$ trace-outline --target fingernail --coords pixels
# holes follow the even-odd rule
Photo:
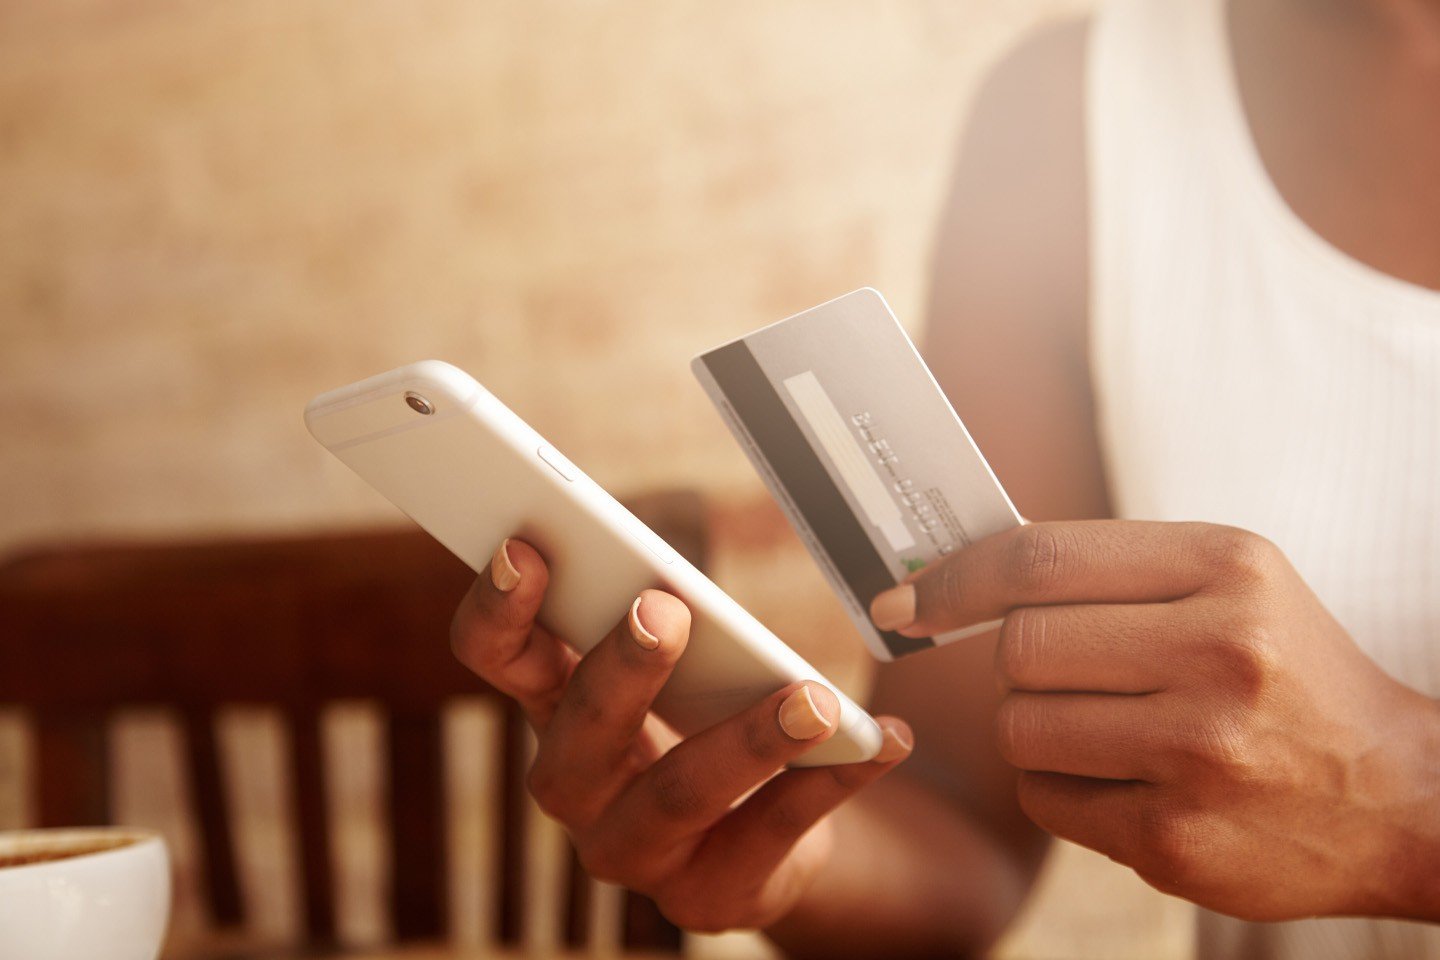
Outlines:
[[[648,631],[641,622],[639,618],[639,610],[642,600],[638,595],[630,608],[629,619],[630,632],[636,643],[646,650],[656,650],[660,644],[659,638]]]
[[[508,546],[511,540],[505,539],[493,556],[490,565],[490,574],[494,586],[503,593],[511,592],[519,583],[522,576],[513,564],[508,554]]]
[[[875,758],[875,762],[886,763],[896,761],[909,755],[913,748],[913,741],[908,731],[903,732],[899,729],[894,727],[886,727],[883,732],[882,745]]]
[[[879,629],[889,631],[902,629],[914,623],[916,615],[916,591],[913,584],[904,583],[878,594],[872,601],[870,611],[872,620]]]
[[[795,691],[784,700],[779,711],[779,722],[786,735],[795,740],[802,741],[813,739],[832,727],[832,723],[820,712],[810,691],[810,686],[806,685]]]

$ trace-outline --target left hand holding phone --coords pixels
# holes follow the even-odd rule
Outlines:
[[[913,736],[903,720],[876,717],[885,734],[879,756],[868,762],[817,768],[782,768],[834,734],[841,707],[825,685],[805,681],[786,686],[748,709],[683,741],[650,711],[651,703],[684,651],[690,626],[690,612],[678,598],[659,590],[644,590],[606,637],[583,656],[535,621],[548,584],[548,570],[538,551],[513,538],[499,546],[489,567],[462,601],[452,626],[452,646],[461,663],[522,706],[540,742],[528,785],[540,808],[566,827],[588,872],[650,896],[672,922],[696,932],[765,926],[790,911],[829,859],[831,840],[825,814],[909,756]]]

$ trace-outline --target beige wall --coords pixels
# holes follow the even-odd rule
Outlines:
[[[983,66],[1025,25],[1085,0],[689,2],[360,2],[76,3],[3,5],[0,23],[0,547],[54,535],[334,524],[392,515],[380,500],[330,460],[303,432],[298,411],[313,393],[412,359],[438,355],[470,369],[599,479],[622,490],[663,482],[753,493],[753,474],[691,378],[685,362],[695,351],[864,283],[880,286],[909,324],[920,323],[929,232],[963,101]]]
[[[620,491],[680,483],[742,505],[762,495],[749,467],[690,377],[686,360],[698,350],[864,283],[880,287],[912,329],[921,324],[929,238],[961,109],[986,65],[1028,24],[1089,6],[1089,0],[738,1],[594,0],[117,3],[78,1],[0,5],[0,551],[52,537],[300,528],[394,519],[394,512],[307,438],[298,414],[311,394],[415,358],[439,356],[469,368],[598,479]],[[1067,895],[1039,901],[1022,955],[1168,956],[1184,948],[1183,915],[1146,897],[1131,874],[1070,853],[1052,879]],[[722,558],[719,578],[794,637],[810,614],[795,612],[793,585],[840,621],[793,539]]]

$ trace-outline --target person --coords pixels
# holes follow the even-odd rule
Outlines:
[[[651,895],[674,922],[700,931],[759,926],[792,955],[974,956],[995,941],[1027,893],[1053,834],[1106,853],[1160,889],[1199,903],[1201,957],[1440,957],[1440,491],[1440,17],[1428,0],[1120,0],[1081,23],[1054,26],[1024,42],[994,70],[975,103],[940,230],[926,356],[1030,525],[973,544],[876,599],[871,612],[881,626],[922,635],[1003,617],[999,631],[883,667],[872,699],[887,739],[875,762],[840,768],[776,770],[828,734],[838,706],[820,686],[787,689],[736,718],[672,747],[646,708],[685,644],[688,613],[677,599],[654,590],[583,660],[532,622],[548,576],[537,552],[512,539],[458,611],[453,643],[462,661],[524,704],[541,737],[530,786],[542,807],[565,823],[590,871]]]

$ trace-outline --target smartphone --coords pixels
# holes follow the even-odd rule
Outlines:
[[[688,647],[655,702],[655,713],[681,735],[689,736],[731,716],[794,681],[808,679],[827,685],[841,702],[838,732],[794,763],[803,767],[868,761],[878,753],[883,735],[873,719],[715,584],[681,556],[472,377],[450,364],[428,359],[317,396],[305,409],[305,422],[316,439],[471,568],[481,573],[503,538],[515,536],[534,546],[548,562],[550,579],[539,622],[584,653],[624,617],[640,590],[656,586],[680,597],[693,613]]]

